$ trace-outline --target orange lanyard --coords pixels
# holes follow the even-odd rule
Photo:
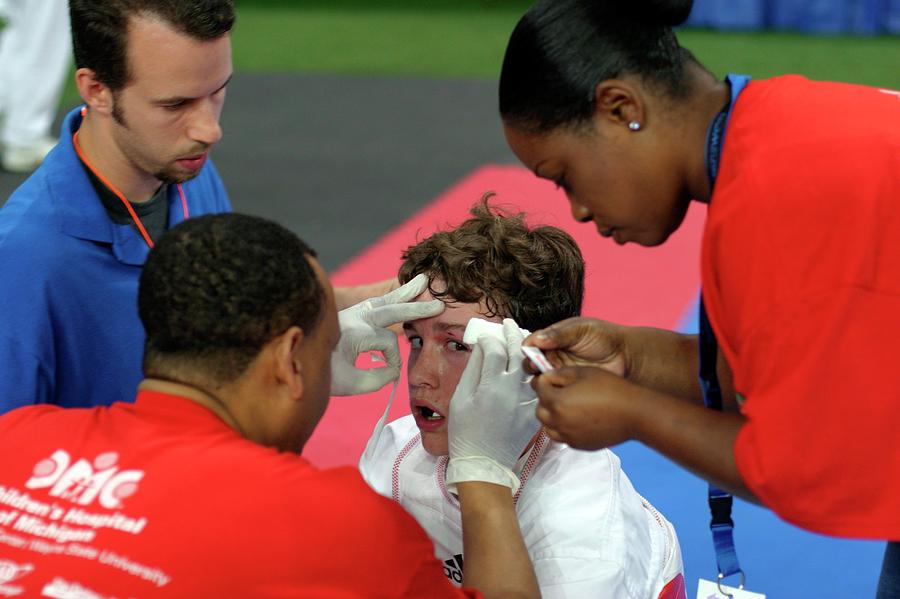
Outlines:
[[[88,168],[112,193],[118,197],[128,212],[141,235],[150,249],[154,248],[153,242],[131,204],[121,192],[92,165],[83,153],[77,141],[78,131],[73,134],[72,142],[77,155]],[[181,184],[176,185],[180,196],[185,221],[189,218],[189,214],[186,197]],[[86,111],[82,109],[82,117]]]

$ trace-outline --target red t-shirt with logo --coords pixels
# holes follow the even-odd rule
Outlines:
[[[477,592],[456,589],[447,582],[427,536],[403,509],[371,491],[354,468],[318,470],[300,456],[275,451],[244,439],[207,409],[185,398],[142,391],[134,404],[116,404],[107,408],[65,410],[52,406],[30,406],[0,416],[0,595],[67,597],[77,596],[120,597],[479,597]]]
[[[804,528],[834,535],[900,540],[900,367],[896,349],[900,335],[900,92],[852,85],[810,81],[796,75],[749,83],[737,100],[725,136],[721,166],[709,208],[702,262],[704,300],[723,352],[733,370],[735,388],[746,398],[742,410],[747,419],[734,446],[737,465],[750,490],[782,517]]]

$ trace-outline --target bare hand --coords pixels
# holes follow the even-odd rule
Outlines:
[[[594,450],[616,445],[633,438],[634,423],[639,416],[639,402],[634,400],[640,394],[641,388],[603,369],[586,367],[569,367],[535,376],[531,383],[539,397],[539,405],[536,413],[551,439],[566,443],[576,448]]]
[[[534,333],[526,339],[523,345],[541,348],[556,368],[571,366],[591,366],[604,369],[621,377],[627,377],[628,362],[625,350],[625,327],[596,319],[577,317],[559,322]],[[530,363],[526,363],[526,369],[536,375],[536,370]]]

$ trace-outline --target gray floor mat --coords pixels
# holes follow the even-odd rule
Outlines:
[[[230,85],[222,122],[225,136],[212,155],[227,185],[235,210],[272,218],[300,234],[318,252],[325,267],[333,270],[477,166],[487,163],[509,163],[515,161],[505,144],[496,107],[496,82],[481,80],[453,80],[389,77],[238,73]],[[0,171],[0,202],[4,200],[25,178]]]

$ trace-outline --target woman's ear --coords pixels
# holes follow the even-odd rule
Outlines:
[[[611,79],[600,82],[595,89],[595,118],[612,125],[625,127],[630,131],[640,131],[646,124],[646,106],[640,91],[635,85],[628,81],[620,79]]]
[[[302,353],[306,339],[303,331],[299,327],[293,326],[280,335],[275,344],[275,377],[278,384],[286,387],[291,397],[298,400],[303,395],[303,372]]]
[[[82,99],[91,111],[107,115],[112,114],[114,104],[114,100],[112,91],[108,86],[97,79],[96,74],[92,69],[84,68],[78,68],[75,73],[75,81],[77,89]]]

